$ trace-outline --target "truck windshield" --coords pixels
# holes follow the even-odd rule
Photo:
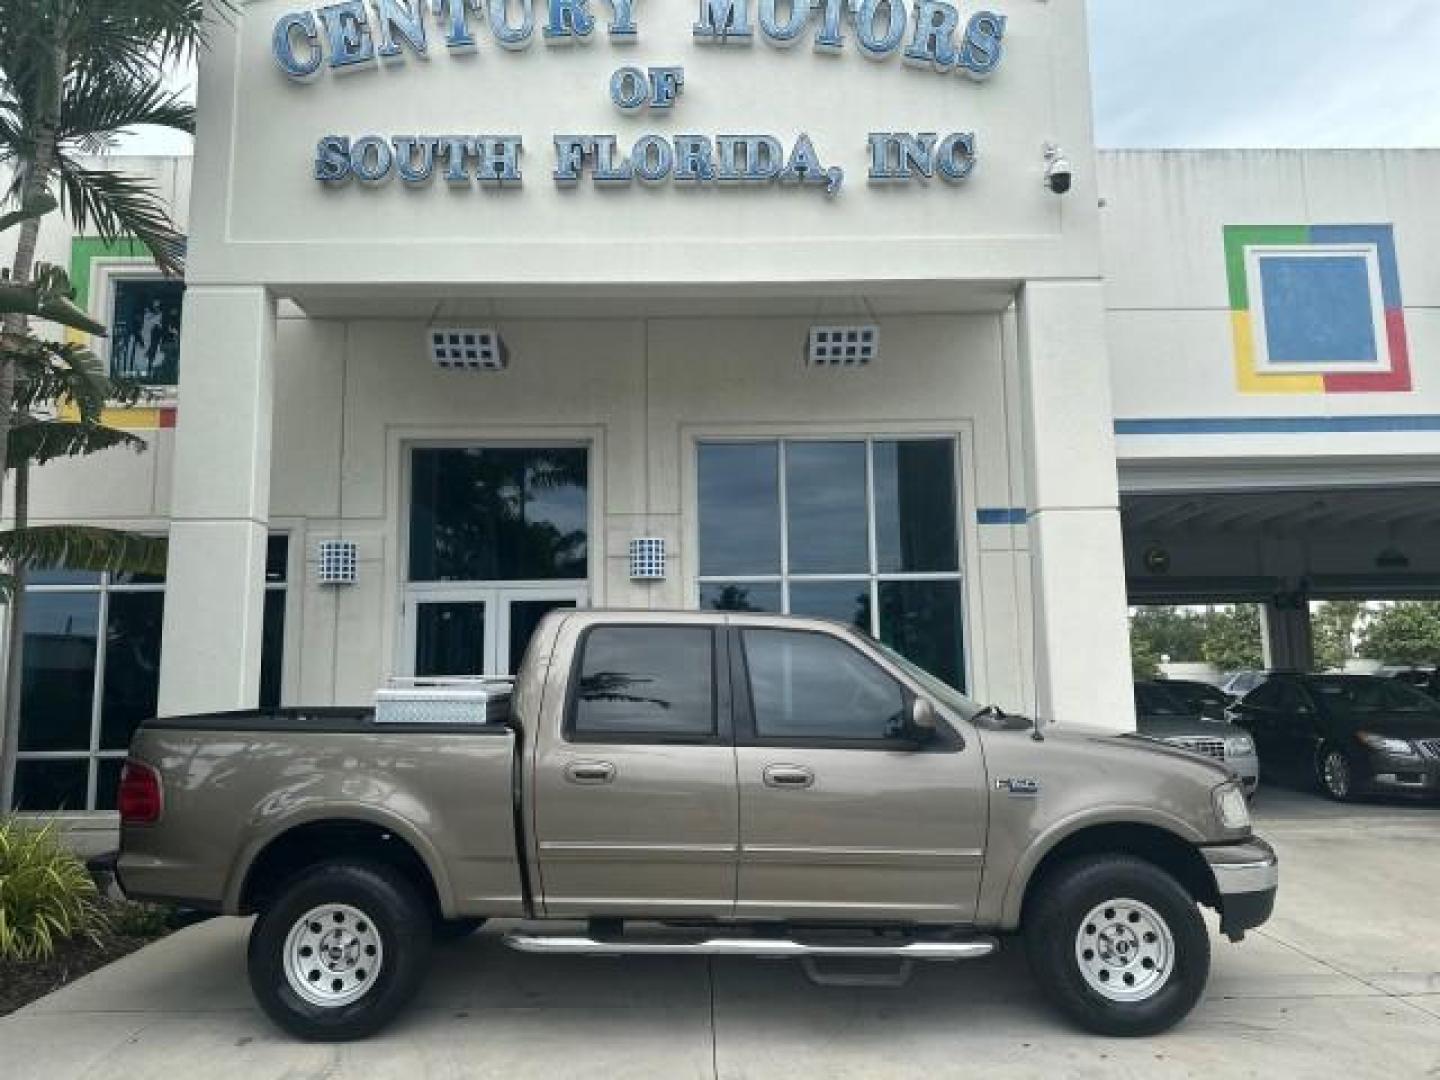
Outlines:
[[[968,722],[981,710],[981,706],[942,680],[917,665],[886,645],[871,638],[867,635],[860,635],[880,650],[941,705],[957,712]]]

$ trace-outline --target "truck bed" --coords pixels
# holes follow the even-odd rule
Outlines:
[[[125,827],[118,875],[128,894],[237,915],[248,908],[246,881],[252,868],[282,843],[298,843],[308,825],[341,822],[384,832],[410,849],[431,870],[441,911],[447,916],[527,914],[527,890],[518,853],[517,780],[519,735],[510,725],[489,724],[380,725],[371,709],[320,708],[243,711],[151,720],[138,732],[130,754],[160,772],[165,809],[159,825]]]

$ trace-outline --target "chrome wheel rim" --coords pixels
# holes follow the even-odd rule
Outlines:
[[[284,946],[284,968],[287,981],[296,994],[311,1005],[334,1008],[352,1003],[363,997],[376,982],[383,966],[383,944],[373,921],[359,909],[343,904],[325,904],[312,909],[295,922],[288,934]]]
[[[1350,772],[1348,763],[1341,752],[1332,750],[1325,755],[1322,765],[1322,777],[1327,790],[1338,799],[1348,796],[1350,785]]]
[[[1118,898],[1098,905],[1081,921],[1076,935],[1075,954],[1080,971],[1087,985],[1102,997],[1115,1002],[1138,1002],[1152,997],[1167,983],[1173,973],[1176,955],[1174,937],[1164,919],[1150,906],[1134,899]]]

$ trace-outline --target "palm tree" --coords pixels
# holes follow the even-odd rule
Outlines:
[[[111,150],[120,131],[139,126],[157,126],[193,132],[194,108],[163,87],[165,71],[176,61],[192,54],[202,42],[207,22],[207,0],[0,0],[0,164],[10,165],[13,175],[5,199],[22,207],[56,189],[64,211],[78,232],[92,229],[107,242],[131,235],[145,245],[165,273],[183,272],[184,242],[174,227],[159,193],[145,180],[95,166],[84,159]],[[33,270],[40,222],[36,217],[23,222],[10,275],[13,283],[28,284]],[[14,391],[14,368],[7,363],[0,367],[0,470],[3,474],[9,407]],[[25,316],[6,315],[5,333],[23,332]],[[230,0],[216,0],[213,6],[228,10]]]
[[[39,282],[35,260],[42,213],[31,212],[56,196],[77,232],[91,229],[109,243],[126,236],[140,240],[166,274],[183,273],[184,241],[174,227],[161,196],[147,180],[96,167],[88,159],[112,149],[119,132],[142,125],[194,131],[194,109],[163,85],[170,65],[193,54],[203,42],[209,11],[232,11],[232,0],[0,0],[0,165],[9,165],[12,179],[0,198],[20,207],[18,244],[6,286],[22,290]],[[25,569],[42,561],[72,566],[109,567],[128,561],[147,562],[134,537],[72,529],[60,532],[28,531],[28,554],[12,548],[4,717],[0,730],[0,798],[8,798],[19,708]],[[27,315],[45,313],[22,302],[5,307],[0,365],[0,485],[11,468],[16,473],[14,512],[17,538],[25,535],[29,457],[13,458],[39,431],[14,431],[17,394],[34,393],[35,366],[28,369],[31,389],[20,384],[23,356],[34,344],[27,331]],[[90,432],[70,435],[72,449],[112,437]],[[60,364],[42,369],[59,372],[78,357],[39,357]],[[48,445],[53,448],[60,433],[50,430]],[[57,270],[46,268],[53,286]]]
[[[102,423],[106,403],[132,404],[147,392],[137,384],[109,378],[93,352],[79,345],[41,339],[26,329],[18,334],[0,333],[0,359],[15,373],[5,457],[17,477],[14,528],[0,534],[0,555],[14,572],[0,575],[0,598],[9,600],[9,647],[4,722],[0,727],[0,806],[10,807],[19,717],[19,673],[22,669],[24,576],[27,567],[65,565],[164,573],[164,542],[109,530],[72,526],[26,527],[29,465],[40,465],[59,457],[85,456],[122,445],[144,451],[145,440]],[[33,283],[23,285],[0,281],[0,315],[21,314],[98,335],[106,331],[75,306],[68,277],[58,267],[36,266]],[[55,210],[55,199],[45,196],[0,219],[0,233]],[[57,415],[61,404],[74,405],[74,420]]]

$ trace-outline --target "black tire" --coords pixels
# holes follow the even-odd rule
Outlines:
[[[1185,1018],[1200,999],[1208,979],[1210,960],[1209,932],[1192,896],[1171,876],[1151,863],[1128,856],[1092,856],[1065,863],[1046,875],[1027,904],[1024,931],[1030,968],[1048,999],[1079,1026],[1093,1033],[1113,1037],[1143,1037],[1164,1032]],[[1137,902],[1162,921],[1172,940],[1167,974],[1145,998],[1117,1002],[1094,988],[1082,967],[1078,939],[1087,929],[1086,918],[1112,902]],[[1128,969],[1122,977],[1131,979]]]
[[[1355,795],[1355,768],[1340,747],[1327,743],[1320,747],[1315,756],[1315,781],[1320,792],[1333,801],[1344,803],[1352,800]]]
[[[401,873],[381,864],[337,860],[308,868],[280,889],[260,914],[250,936],[247,968],[253,993],[266,1014],[282,1029],[305,1040],[342,1041],[367,1037],[390,1022],[413,997],[426,970],[432,939],[432,920],[426,904],[415,887]],[[287,975],[287,948],[292,930],[300,933],[303,916],[326,905],[342,905],[362,916],[355,924],[372,941],[378,936],[379,972],[359,971],[362,978],[373,974],[373,980],[358,990],[358,999],[335,1005],[318,1004],[301,997]]]
[[[482,928],[488,921],[484,918],[470,918],[448,919],[439,918],[433,922],[433,938],[438,943],[454,943],[465,939]]]

